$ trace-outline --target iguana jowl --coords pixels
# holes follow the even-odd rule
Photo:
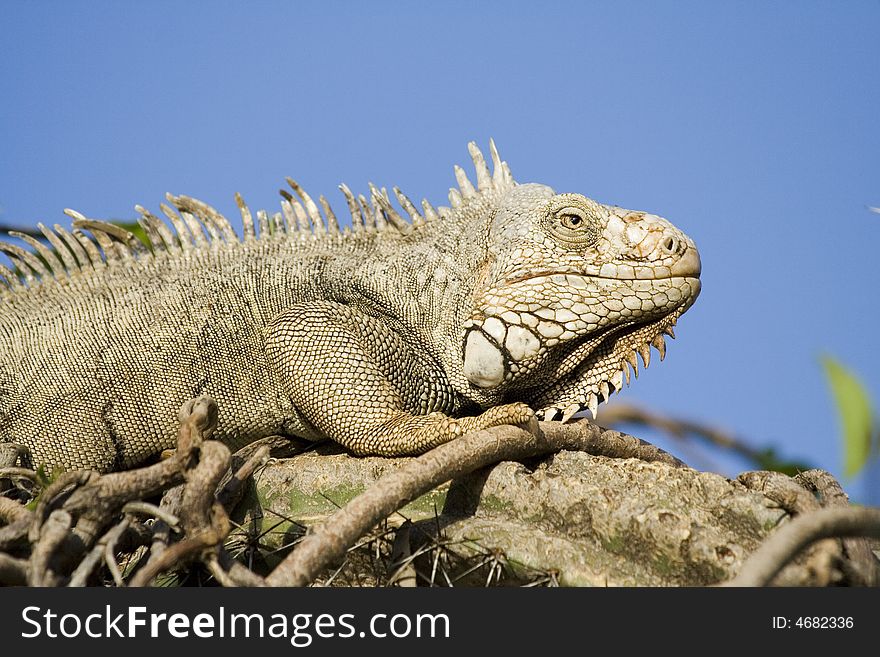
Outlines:
[[[647,365],[651,344],[664,354],[664,337],[699,294],[700,260],[693,242],[663,218],[600,204],[578,194],[558,194],[543,184],[517,184],[491,143],[492,172],[474,143],[468,145],[476,170],[476,188],[458,166],[448,208],[416,207],[396,187],[394,192],[409,221],[394,209],[388,193],[371,185],[371,198],[356,197],[342,184],[353,226],[342,230],[323,196],[319,207],[294,180],[278,214],[257,213],[256,221],[238,196],[245,231],[241,240],[217,210],[188,196],[168,197],[177,210],[162,206],[170,225],[138,206],[150,248],[121,228],[71,212],[73,229],[40,227],[53,248],[20,234],[33,250],[0,242],[18,272],[0,266],[0,439],[28,446],[33,464],[113,470],[132,466],[174,445],[178,408],[192,396],[212,395],[221,410],[216,436],[234,447],[271,434],[333,439],[358,454],[399,455],[419,453],[471,430],[539,417],[567,419],[620,389],[639,352]]]

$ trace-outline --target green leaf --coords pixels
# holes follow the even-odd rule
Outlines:
[[[844,476],[850,478],[857,474],[866,464],[870,454],[873,419],[874,413],[864,386],[852,373],[838,361],[830,356],[826,355],[820,358],[837,407],[843,433],[844,461]]]

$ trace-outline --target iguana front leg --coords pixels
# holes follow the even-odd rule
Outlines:
[[[535,417],[527,405],[519,403],[492,408],[479,416],[455,419],[447,415],[456,409],[455,394],[442,371],[427,355],[412,348],[385,323],[346,305],[325,301],[298,304],[276,318],[269,327],[266,346],[268,360],[282,379],[284,390],[296,408],[319,432],[358,454],[397,456],[418,454],[470,431],[503,424],[526,424]]]

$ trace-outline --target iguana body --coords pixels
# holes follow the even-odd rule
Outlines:
[[[0,439],[28,446],[33,464],[113,470],[132,466],[174,445],[178,409],[189,398],[207,394],[219,402],[220,418],[216,436],[235,447],[272,434],[333,439],[359,454],[417,454],[467,431],[498,424],[527,422],[534,410],[547,419],[591,408],[617,388],[636,351],[647,354],[647,343],[664,350],[662,337],[699,294],[699,258],[692,242],[662,218],[598,204],[577,194],[555,194],[548,186],[516,184],[492,147],[494,173],[471,143],[478,188],[456,167],[459,188],[450,191],[451,208],[434,209],[425,201],[422,214],[401,194],[397,194],[412,223],[402,220],[385,193],[372,187],[372,200],[356,199],[345,188],[354,227],[341,231],[323,197],[324,216],[297,184],[281,205],[285,213],[254,220],[241,202],[245,236],[240,241],[226,220],[207,205],[185,197],[169,197],[179,212],[164,207],[172,227],[140,208],[151,245],[149,250],[122,229],[75,214],[74,231],[43,229],[55,252],[30,239],[34,252],[0,243],[23,277],[0,268]]]

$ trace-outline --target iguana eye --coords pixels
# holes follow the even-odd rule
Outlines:
[[[593,244],[598,238],[598,230],[595,221],[584,208],[566,205],[558,209],[552,209],[547,217],[546,224],[548,229],[558,240],[571,247],[584,247]]]
[[[569,208],[565,208],[557,212],[557,216],[563,226],[570,230],[577,230],[581,228],[587,220],[582,210],[571,207]]]

